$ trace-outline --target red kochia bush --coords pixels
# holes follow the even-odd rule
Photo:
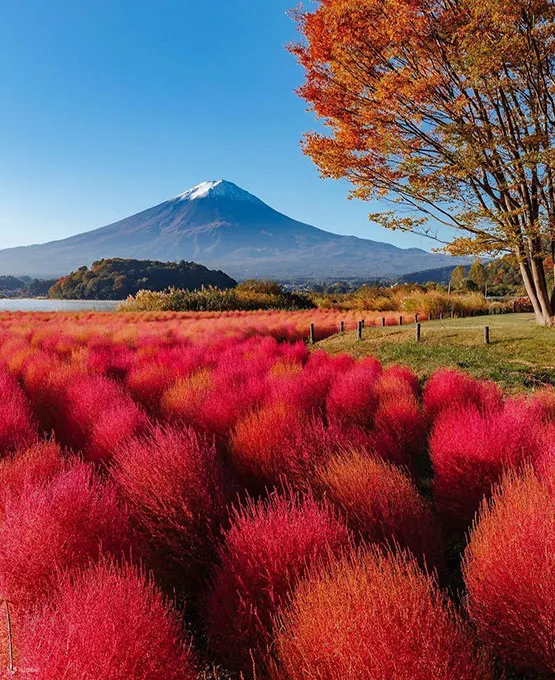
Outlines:
[[[38,680],[156,680],[195,680],[198,671],[190,648],[181,638],[179,621],[164,601],[155,586],[141,573],[129,566],[119,568],[104,562],[63,580],[59,592],[44,610],[32,615],[24,624],[20,666],[35,669]]]
[[[423,403],[425,411],[431,422],[442,412],[449,409],[460,409],[467,406],[473,406],[484,412],[488,412],[502,408],[503,396],[498,384],[488,381],[479,381],[468,375],[459,371],[448,369],[439,369],[427,380],[423,392]]]
[[[113,454],[127,439],[141,431],[146,425],[146,420],[144,415],[128,395],[123,392],[119,386],[103,376],[82,374],[74,377],[66,387],[64,395],[64,411],[58,415],[56,432],[62,441],[76,450],[82,451],[87,459],[96,462],[109,460]]]
[[[337,376],[330,388],[327,400],[327,412],[330,419],[335,420],[344,425],[371,426],[378,404],[378,398],[375,392],[375,384],[382,371],[381,365],[375,358],[365,358],[357,363],[349,370]]]
[[[199,570],[206,570],[220,523],[224,515],[228,495],[224,469],[213,444],[195,433],[192,429],[156,426],[150,429],[145,437],[132,439],[116,454],[113,470],[113,476],[131,505],[133,517],[148,541],[150,559],[159,573],[170,579],[175,586],[176,579],[189,583]]]
[[[512,472],[494,494],[489,505],[484,505],[471,534],[464,560],[464,576],[468,592],[468,611],[483,641],[493,646],[496,655],[522,670],[532,671],[542,677],[552,677],[555,672],[555,568],[555,493],[553,468],[550,480],[542,480],[529,468],[521,477]]]
[[[40,442],[26,449],[21,450],[0,461],[0,506],[4,504],[4,499],[23,493],[29,487],[36,486],[46,483],[59,473],[67,469],[69,464],[64,458],[58,445],[53,442]]]
[[[48,597],[61,572],[77,568],[97,558],[102,552],[115,555],[129,552],[131,544],[128,511],[118,501],[114,484],[100,482],[87,464],[77,463],[70,470],[59,473],[44,484],[28,486],[6,496],[0,516],[0,596],[18,605],[26,605]]]
[[[0,456],[32,443],[38,439],[38,433],[27,401],[22,391],[18,385],[14,377],[10,375],[4,367],[0,365]]]
[[[403,471],[388,463],[356,452],[337,455],[317,473],[319,484],[326,497],[345,512],[350,528],[367,541],[394,544],[410,549],[422,564],[426,563],[431,567],[443,567],[444,557],[441,536],[428,503],[421,497],[416,487]]]
[[[255,491],[261,491],[265,486],[276,485],[282,476],[292,483],[306,483],[316,465],[326,459],[329,453],[326,430],[321,418],[311,416],[282,402],[268,403],[240,420],[231,437],[231,459],[247,486]]]
[[[409,471],[413,471],[415,460],[425,450],[427,437],[427,423],[418,403],[409,386],[406,382],[400,382],[395,387],[390,379],[387,392],[381,385],[382,395],[374,419],[374,428],[372,433],[373,445],[374,450],[384,459],[407,468]]]
[[[499,481],[504,471],[521,465],[537,456],[542,447],[542,426],[532,418],[524,402],[508,401],[503,409],[483,413],[474,406],[448,410],[437,419],[430,438],[430,454],[434,471],[433,488],[436,505],[447,521],[455,528],[464,529],[471,521],[483,497],[489,494],[493,484]]]
[[[363,679],[398,680],[493,680],[493,673],[487,661],[475,653],[472,636],[452,606],[443,598],[434,581],[423,573],[415,562],[402,555],[396,556],[370,549],[366,552],[339,560],[328,569],[313,575],[298,586],[290,606],[280,618],[275,644],[278,661],[273,680],[359,680]]]
[[[272,617],[288,596],[296,579],[304,573],[310,563],[337,552],[349,544],[349,534],[346,525],[334,515],[329,506],[317,504],[311,496],[300,497],[287,493],[270,497],[265,503],[249,501],[245,506],[234,511],[231,528],[226,532],[219,556],[219,564],[215,572],[207,599],[206,614],[210,648],[229,667],[236,671],[251,672],[254,661],[259,669],[267,652]]]

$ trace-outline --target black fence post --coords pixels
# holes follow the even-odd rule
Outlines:
[[[420,342],[421,336],[421,325],[420,323],[416,323],[416,325],[415,338],[416,342]]]
[[[490,330],[489,326],[485,326],[484,331],[484,340],[485,344],[490,344]]]
[[[362,338],[363,332],[362,334],[363,328],[363,321],[359,321],[358,323],[357,332],[357,338],[359,341],[363,339]]]

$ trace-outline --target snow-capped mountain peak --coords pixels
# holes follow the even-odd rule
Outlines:
[[[201,199],[209,197],[221,197],[237,201],[260,202],[255,196],[242,189],[233,183],[222,179],[214,181],[209,181],[203,182],[191,188],[174,198],[175,201],[189,201]]]

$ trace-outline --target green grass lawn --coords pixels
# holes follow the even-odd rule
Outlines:
[[[324,349],[331,353],[347,352],[357,357],[374,355],[386,364],[399,363],[412,367],[420,377],[425,377],[441,366],[464,369],[477,377],[493,379],[508,391],[530,390],[547,384],[555,384],[555,330],[536,326],[533,314],[508,314],[439,321],[422,322],[420,343],[415,342],[415,324],[400,327],[378,328],[364,328],[362,341],[358,341],[355,332],[336,335],[318,343],[315,347]],[[484,328],[487,324],[490,328],[490,345],[484,344]]]

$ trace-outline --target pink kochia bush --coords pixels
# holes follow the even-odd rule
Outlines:
[[[264,405],[259,409],[248,414],[239,422],[232,435],[230,445],[232,462],[247,486],[255,491],[261,491],[264,487],[277,484],[282,477],[293,483],[306,481],[317,464],[326,459],[329,453],[329,444],[327,431],[321,418],[310,415],[283,402],[274,402]]]
[[[344,511],[349,525],[354,532],[368,542],[387,543],[410,549],[422,564],[426,564],[431,568],[444,566],[444,553],[440,532],[428,503],[422,498],[414,484],[402,470],[382,460],[352,451],[336,456],[318,472],[319,485],[326,497]]]
[[[375,548],[339,560],[326,569],[313,574],[297,587],[291,604],[279,618],[275,643],[277,659],[273,680],[359,680],[363,679],[400,680],[493,680],[493,673],[488,661],[475,653],[473,636],[453,607],[441,594],[434,581],[421,570],[416,562],[405,556],[383,553]]]
[[[0,457],[24,446],[31,444],[38,439],[37,429],[32,417],[30,408],[25,396],[14,378],[4,367],[0,365]]]
[[[384,459],[412,470],[416,461],[425,450],[428,429],[426,420],[418,402],[418,383],[415,375],[410,371],[401,367],[393,366],[382,373],[376,382],[374,390],[379,399],[379,404],[374,417],[373,442],[373,449]]]
[[[6,499],[12,499],[18,495],[26,493],[27,489],[45,484],[58,474],[69,468],[70,464],[64,457],[59,446],[53,442],[40,442],[16,452],[10,456],[0,460],[0,508]]]
[[[189,644],[181,638],[180,625],[176,615],[171,611],[152,582],[142,573],[129,566],[117,567],[103,560],[97,565],[64,578],[57,593],[43,610],[33,613],[23,624],[21,638],[20,667],[37,669],[32,675],[41,680],[194,680],[199,672]]]
[[[375,383],[382,371],[381,365],[375,358],[367,358],[358,362],[349,370],[337,376],[330,389],[327,399],[327,412],[330,419],[338,421],[343,425],[351,425],[367,427],[372,425],[374,416],[378,407],[378,398],[375,392]]]
[[[132,546],[132,536],[127,508],[118,501],[116,490],[113,484],[100,481],[88,465],[77,462],[69,469],[61,472],[42,483],[31,484],[6,495],[0,513],[0,597],[7,599],[19,607],[46,600],[56,585],[62,572],[76,569],[99,557],[103,553],[118,556],[130,553]]]
[[[468,592],[467,605],[470,616],[484,642],[493,646],[496,656],[521,670],[530,671],[541,677],[552,677],[555,673],[555,561],[555,470],[551,468],[543,479],[529,468],[520,477],[514,473],[509,474],[494,494],[489,504],[484,504],[471,534],[464,560],[464,577]]]
[[[490,493],[493,485],[500,480],[506,470],[516,468],[536,459],[542,449],[544,429],[531,415],[528,405],[522,400],[508,400],[503,408],[486,411],[480,410],[474,405],[446,410],[435,422],[430,439],[430,454],[434,472],[433,489],[436,506],[445,519],[453,528],[464,529],[471,521],[483,497]]]
[[[445,410],[460,409],[472,405],[482,412],[490,412],[502,408],[503,396],[499,387],[494,383],[489,381],[477,380],[465,373],[449,369],[439,369],[426,382],[423,392],[423,404],[426,413],[431,422]]]
[[[224,541],[219,554],[219,563],[213,576],[206,602],[206,618],[210,647],[217,656],[233,670],[249,673],[254,665],[258,669],[263,666],[270,642],[272,618],[289,595],[296,582],[312,562],[319,561],[339,552],[351,542],[347,527],[326,504],[320,505],[310,496],[298,496],[286,491],[284,495],[273,495],[264,502],[248,501],[244,506],[234,510],[230,529],[224,535]]]
[[[75,376],[66,386],[63,397],[64,411],[59,414],[57,433],[65,444],[84,453],[86,459],[96,462],[106,462],[110,460],[114,452],[129,438],[143,430],[146,425],[146,418],[130,397],[117,385],[108,379],[98,375],[83,375]]]
[[[188,428],[156,426],[151,428],[144,437],[131,439],[117,452],[112,472],[115,481],[130,504],[133,517],[149,547],[148,558],[160,576],[167,578],[175,586],[181,582],[193,585],[199,571],[205,574],[210,563],[220,524],[225,515],[228,496],[228,486],[224,469],[213,443]]]

